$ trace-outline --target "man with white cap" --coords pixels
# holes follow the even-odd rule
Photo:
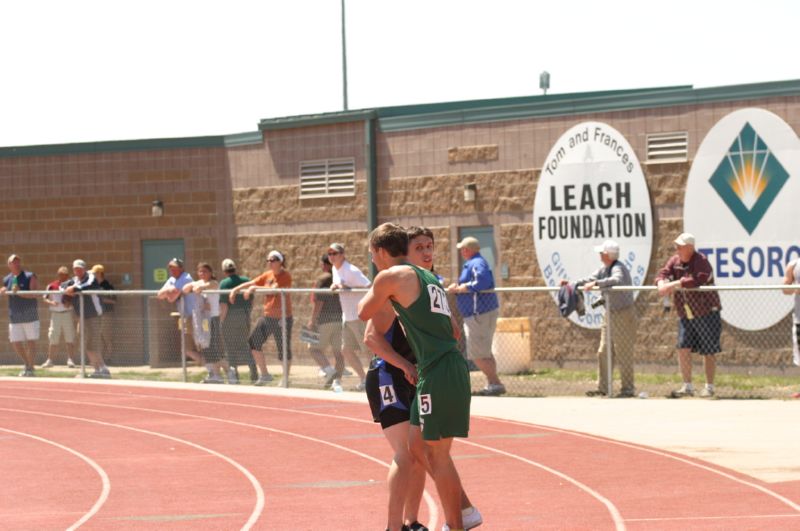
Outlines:
[[[342,354],[357,374],[360,380],[355,390],[361,391],[365,389],[365,373],[362,362],[358,355],[359,351],[368,358],[372,355],[364,344],[364,335],[366,328],[366,324],[358,318],[358,305],[365,294],[350,292],[354,288],[368,288],[371,284],[370,280],[363,274],[361,270],[346,259],[344,245],[340,243],[331,243],[327,251],[327,255],[333,267],[331,289],[340,293],[343,323],[342,338]]]
[[[658,273],[655,280],[659,296],[673,295],[675,307],[679,317],[678,341],[679,357],[679,365],[683,381],[683,386],[669,395],[673,398],[680,398],[694,395],[690,352],[697,352],[703,357],[706,380],[706,385],[699,396],[714,397],[715,354],[721,351],[720,343],[721,325],[720,311],[721,307],[718,291],[684,291],[703,286],[714,286],[713,269],[705,256],[695,251],[695,237],[689,233],[682,233],[674,241],[676,252]]]
[[[72,306],[79,320],[80,333],[83,337],[83,341],[90,364],[94,367],[94,372],[88,377],[93,378],[110,378],[111,374],[103,359],[101,348],[101,317],[103,313],[102,306],[98,295],[78,296],[83,291],[101,291],[100,284],[92,272],[87,270],[86,262],[77,258],[73,263],[73,269],[74,277],[66,282],[61,286],[66,296],[72,297]],[[81,307],[86,302],[83,311],[83,318],[81,321]]]
[[[497,396],[505,393],[506,389],[497,374],[496,363],[492,353],[492,343],[499,311],[499,304],[497,296],[494,292],[487,293],[483,291],[494,289],[495,285],[492,271],[487,261],[480,253],[480,242],[474,237],[468,236],[456,245],[465,261],[458,282],[450,284],[447,289],[448,293],[457,294],[456,303],[463,319],[468,356],[484,374],[487,380],[486,386],[475,394],[485,396]]]
[[[621,388],[617,397],[625,398],[634,396],[634,350],[637,328],[637,322],[632,291],[612,291],[605,295],[605,311],[598,351],[598,373],[597,388],[586,392],[586,396],[604,396],[609,392],[607,342],[612,341],[611,373],[615,364],[620,368]],[[616,286],[632,286],[632,279],[628,268],[619,260],[620,250],[618,243],[612,240],[607,240],[593,249],[599,254],[603,266],[590,275],[575,281],[576,287],[582,287],[586,292],[595,288],[605,289]],[[611,338],[607,336],[606,319],[610,320]],[[561,279],[562,285],[568,281]]]
[[[10,272],[3,280],[3,285],[0,289],[0,295],[10,292],[14,295],[9,296],[9,339],[14,350],[24,363],[24,369],[19,375],[25,377],[34,377],[35,348],[40,334],[40,325],[38,313],[37,295],[24,295],[18,292],[33,291],[38,290],[38,279],[34,273],[22,269],[20,256],[12,253],[7,260],[8,268]]]

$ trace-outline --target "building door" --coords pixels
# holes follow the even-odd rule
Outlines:
[[[172,330],[173,322],[167,315],[165,320],[161,301],[155,301],[153,297],[148,297],[143,306],[145,363],[157,362],[160,366],[164,357],[162,352],[174,352],[176,331]],[[142,240],[142,282],[144,290],[157,290],[161,288],[169,276],[167,264],[171,259],[176,258],[184,259],[185,248],[183,239],[176,240]]]

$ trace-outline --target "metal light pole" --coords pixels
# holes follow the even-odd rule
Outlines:
[[[345,0],[341,0],[341,20],[342,42],[342,58],[343,80],[343,102],[344,110],[348,111],[348,99],[347,76],[346,42],[345,10]]]

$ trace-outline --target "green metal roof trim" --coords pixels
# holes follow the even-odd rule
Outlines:
[[[355,111],[346,111],[285,117],[268,119],[262,119],[259,124],[259,130],[276,130],[294,128],[299,128],[323,125],[327,125],[357,121],[361,121],[377,117],[376,111],[372,110],[357,110]]]
[[[669,87],[658,89],[582,93],[501,100],[482,100],[483,106],[476,105],[448,108],[449,104],[435,104],[431,106],[418,106],[421,112],[415,114],[391,113],[391,109],[379,109],[380,127],[384,132],[474,123],[515,120],[530,118],[628,110],[681,105],[693,105],[710,102],[743,100],[781,96],[800,96],[800,80],[774,82],[694,89],[690,86]]]
[[[0,158],[44,156],[110,152],[150,151],[176,149],[197,148],[211,148],[237,146],[251,144],[258,144],[263,141],[261,131],[250,132],[221,136],[210,136],[175,138],[130,140],[80,143],[24,146],[0,148]]]

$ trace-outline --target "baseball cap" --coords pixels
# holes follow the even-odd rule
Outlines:
[[[8,257],[7,263],[10,263],[15,260],[20,260],[22,259],[18,256],[20,255],[12,254]]]
[[[276,250],[271,250],[268,255],[268,259],[272,258],[276,258],[279,262],[284,262],[284,257],[280,252]]]
[[[65,266],[60,266],[57,271],[57,274],[62,274],[69,275],[69,271],[67,267]]]
[[[103,273],[104,275],[105,270],[103,265],[99,264],[95,264],[91,269],[92,272],[95,273]]]
[[[331,243],[328,248],[340,253],[343,254],[345,253],[345,248],[343,244],[339,243]]]
[[[72,267],[75,268],[79,268],[86,269],[86,265],[85,261],[80,259],[76,259],[73,263]]]
[[[184,267],[184,263],[183,259],[175,257],[171,259],[168,263],[168,265],[173,265],[177,267],[182,268]]]
[[[469,249],[480,250],[480,243],[476,238],[471,236],[467,236],[460,241],[457,245],[457,249],[461,249],[465,247]]]
[[[695,245],[695,238],[693,234],[687,233],[681,233],[674,241],[675,244],[680,246],[689,245]]]
[[[227,258],[222,261],[222,270],[225,271],[235,271],[237,268],[235,263],[232,259],[228,258]]]
[[[605,240],[602,244],[594,247],[594,251],[600,253],[604,253],[619,254],[620,248],[618,243],[612,240]]]

